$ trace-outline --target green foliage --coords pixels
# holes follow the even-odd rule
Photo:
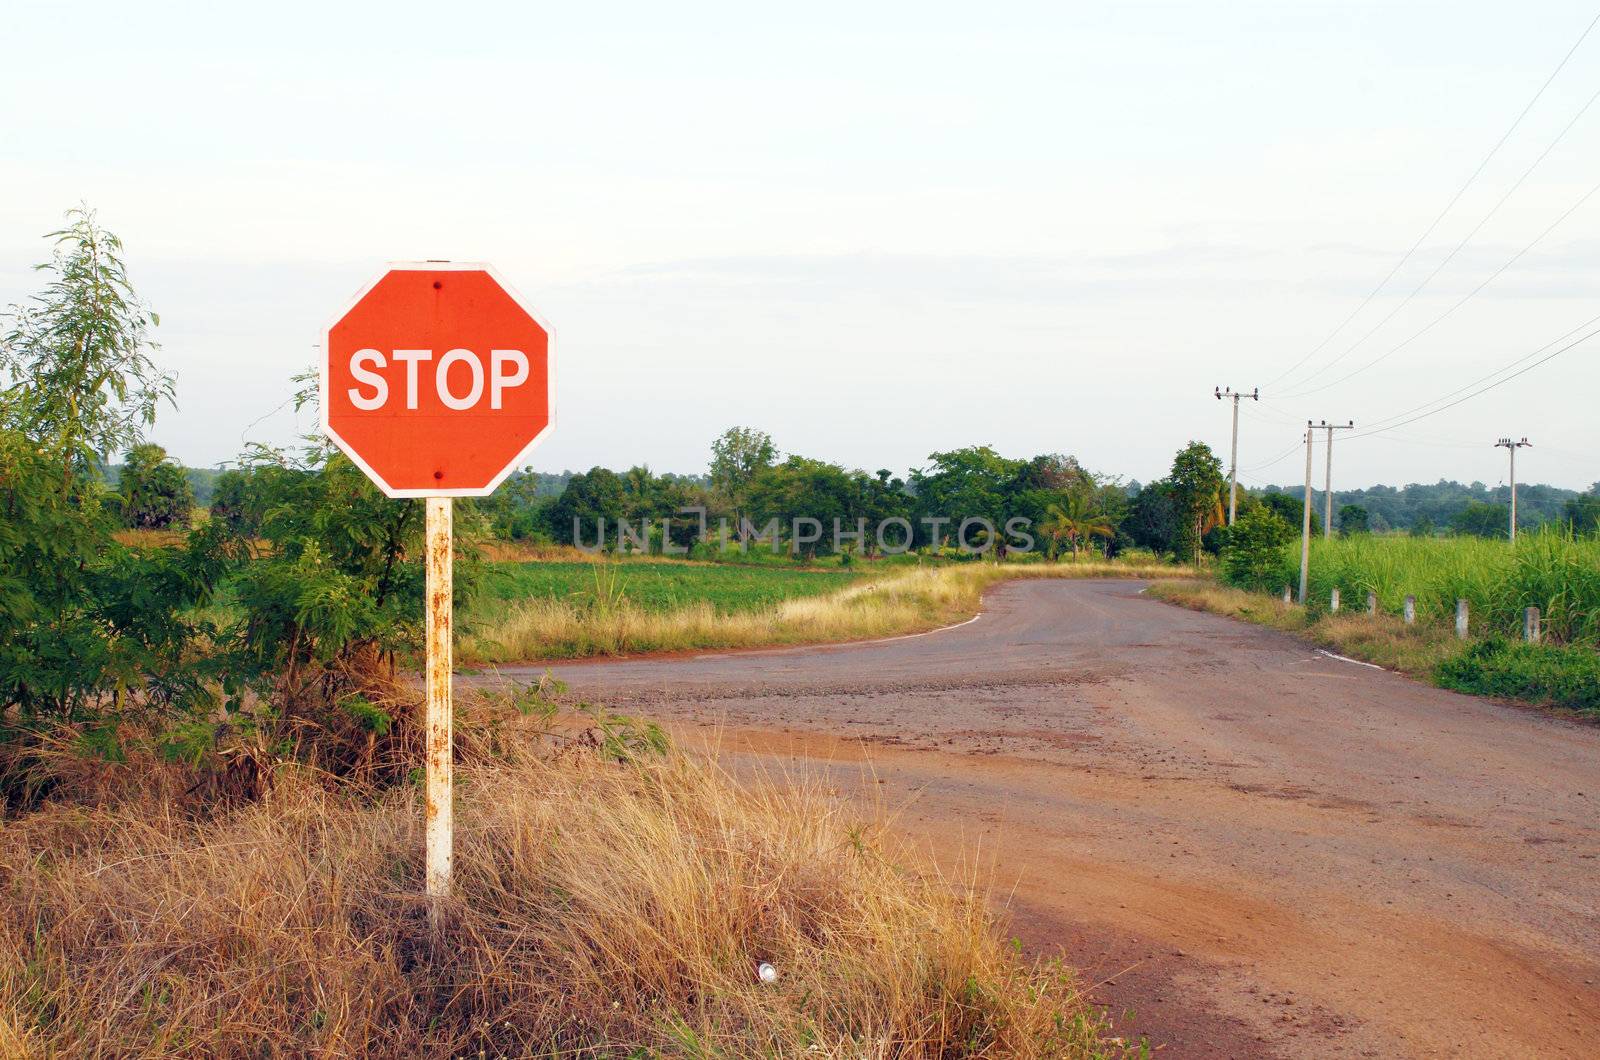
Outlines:
[[[0,764],[0,787],[11,793],[21,766],[14,751],[54,724],[73,724],[85,746],[111,756],[118,753],[118,724],[130,717],[183,717],[209,708],[214,670],[193,649],[213,632],[200,615],[229,565],[228,549],[209,532],[196,532],[183,549],[131,550],[116,543],[110,497],[96,471],[110,448],[137,444],[160,399],[171,395],[171,382],[151,362],[145,328],[155,320],[140,304],[125,276],[117,238],[99,228],[88,210],[76,210],[67,229],[52,234],[56,247],[46,287],[27,307],[13,307],[0,353],[0,370],[9,382],[0,396],[0,744],[8,753]]]
[[[1531,644],[1493,636],[1440,663],[1434,677],[1441,686],[1465,692],[1551,704],[1592,713],[1600,713],[1600,655],[1592,647],[1580,645]]]
[[[621,479],[616,473],[601,467],[594,467],[589,472],[573,475],[565,489],[549,510],[551,530],[555,539],[564,544],[581,544],[593,546],[596,535],[605,532],[615,542],[616,524],[627,516],[627,499]]]
[[[1600,537],[1573,535],[1563,529],[1548,527],[1519,534],[1516,543],[1471,537],[1426,538],[1370,535],[1313,541],[1309,573],[1309,600],[1314,608],[1324,607],[1332,588],[1339,587],[1346,599],[1363,599],[1368,591],[1378,594],[1380,609],[1399,614],[1405,595],[1415,595],[1420,620],[1448,623],[1458,599],[1468,599],[1472,630],[1519,636],[1525,607],[1540,607],[1545,637],[1559,643],[1600,645]],[[1269,587],[1298,580],[1298,548],[1292,545],[1280,549],[1277,571],[1269,577]]]
[[[1339,533],[1343,536],[1347,536],[1369,532],[1370,528],[1369,514],[1364,507],[1354,504],[1343,504],[1339,510]]]
[[[1411,531],[1421,524],[1434,528],[1448,526],[1452,518],[1470,503],[1505,505],[1509,504],[1509,488],[1505,485],[1490,486],[1480,482],[1464,483],[1441,479],[1434,483],[1416,483],[1399,486],[1378,485],[1362,489],[1340,489],[1337,494],[1339,502],[1359,505],[1368,511],[1374,532],[1389,528]],[[1535,483],[1523,483],[1518,486],[1519,527],[1530,529],[1543,523],[1563,520],[1566,502],[1583,495],[1573,490]],[[1319,510],[1323,499],[1319,491],[1313,491],[1316,506]],[[1292,525],[1299,525],[1297,513],[1290,521]],[[1268,486],[1267,491],[1279,491],[1282,487]],[[1290,487],[1297,497],[1300,486]]]
[[[188,526],[194,502],[193,491],[183,469],[168,459],[165,450],[153,444],[134,445],[126,455],[118,481],[123,523],[130,527],[142,529],[164,529]]]
[[[1294,529],[1269,507],[1262,505],[1253,507],[1238,516],[1228,533],[1227,544],[1222,554],[1222,571],[1225,582],[1242,588],[1272,590],[1282,583],[1281,557],[1284,545],[1296,536]]]
[[[1291,528],[1299,529],[1304,527],[1304,495],[1296,497],[1287,493],[1271,491],[1259,495],[1258,500],[1285,521]],[[1321,516],[1314,503],[1311,514],[1311,526],[1310,531],[1313,537],[1319,537],[1322,531]]]
[[[1600,531],[1600,494],[1588,493],[1569,498],[1564,504],[1561,519],[1574,533],[1589,533]]]
[[[1175,456],[1170,477],[1171,493],[1177,516],[1175,552],[1186,560],[1199,561],[1203,541],[1208,531],[1222,524],[1224,519],[1225,483],[1221,462],[1205,443],[1192,442]]]
[[[74,473],[88,473],[97,459],[140,442],[143,429],[153,423],[158,402],[173,398],[173,377],[159,371],[150,356],[148,328],[158,322],[157,316],[140,302],[127,277],[121,257],[122,242],[99,226],[93,212],[82,206],[67,213],[68,226],[47,236],[56,244],[52,260],[36,268],[50,278],[43,291],[24,306],[11,306],[7,330],[0,342],[0,378],[8,381],[0,411],[0,427],[23,432],[58,456],[66,470],[63,488]]]
[[[1109,539],[1116,535],[1110,517],[1096,510],[1092,482],[1065,491],[1062,502],[1047,505],[1047,517],[1037,529],[1050,540],[1049,556],[1052,560],[1057,556],[1061,539],[1068,541],[1075,561],[1081,548],[1095,538]]]
[[[1469,501],[1463,508],[1450,517],[1449,528],[1456,533],[1485,538],[1504,538],[1508,537],[1509,517],[1509,506]]]
[[[476,616],[492,617],[502,613],[505,603],[530,598],[566,600],[587,608],[602,606],[608,600],[624,594],[631,605],[651,612],[675,612],[704,601],[720,613],[754,612],[798,596],[830,594],[855,582],[857,575],[846,570],[796,570],[794,566],[692,565],[620,560],[602,564],[555,562],[485,564],[479,590],[466,605],[464,613],[468,623]],[[600,566],[604,573],[597,578],[595,567]]]

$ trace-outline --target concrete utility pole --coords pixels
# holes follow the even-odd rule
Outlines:
[[[1312,504],[1311,484],[1312,470],[1312,432],[1313,426],[1308,419],[1305,435],[1306,455],[1306,467],[1303,512],[1302,545],[1298,597],[1298,604],[1305,605],[1307,599],[1309,552]]]
[[[1235,522],[1236,510],[1238,430],[1239,404],[1241,397],[1259,401],[1259,389],[1255,388],[1248,394],[1218,387],[1214,391],[1217,399],[1230,398],[1233,402],[1229,506],[1227,523],[1230,527]]]
[[[1508,437],[1503,437],[1495,443],[1495,447],[1507,447],[1510,460],[1510,495],[1509,540],[1514,543],[1517,530],[1517,514],[1515,459],[1515,453],[1518,448],[1531,446],[1531,442],[1525,437],[1515,441]]]
[[[1327,449],[1326,456],[1324,540],[1330,539],[1333,519],[1333,495],[1331,487],[1331,475],[1333,432],[1338,429],[1350,429],[1354,427],[1353,420],[1342,425],[1330,423],[1324,420],[1316,427],[1327,431]]]

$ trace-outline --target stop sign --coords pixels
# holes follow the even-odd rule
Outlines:
[[[327,329],[321,372],[321,402],[324,431],[388,496],[487,496],[521,463],[553,423],[553,337],[531,308],[485,263],[394,263],[367,285]]]

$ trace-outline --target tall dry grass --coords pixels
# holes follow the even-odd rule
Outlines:
[[[359,800],[310,780],[280,780],[262,801],[212,817],[187,812],[179,802],[153,797],[96,806],[54,805],[5,823],[0,842],[0,1052],[7,1056],[274,1057],[575,1056],[684,1057],[1086,1057],[1107,1055],[1100,1024],[1063,971],[1026,965],[999,941],[981,892],[940,878],[885,833],[881,821],[802,779],[734,781],[714,764],[678,756],[619,764],[592,752],[539,753],[512,739],[497,758],[462,765],[454,885],[444,935],[432,937],[421,901],[423,835],[417,793],[407,788]],[[756,975],[763,960],[779,970],[770,986]]]
[[[706,603],[668,612],[652,612],[631,605],[625,598],[604,599],[591,606],[560,600],[538,598],[507,604],[501,613],[483,616],[458,644],[458,655],[463,661],[506,662],[676,650],[768,646],[867,639],[926,630],[976,614],[984,590],[998,582],[1021,578],[1194,577],[1195,568],[1151,562],[1086,562],[1046,564],[971,563],[909,569],[855,585],[833,594],[788,600],[768,609],[728,615]]]

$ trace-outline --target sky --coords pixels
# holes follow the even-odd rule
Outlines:
[[[1547,354],[1599,327],[1600,195],[1600,86],[1600,29],[1592,3],[1295,2],[1058,4],[308,4],[8,3],[0,78],[0,305],[26,299],[63,211],[85,201],[124,242],[132,281],[161,316],[159,361],[178,375],[178,409],[163,409],[151,436],[190,466],[233,460],[247,442],[287,443],[317,424],[288,406],[292,374],[314,363],[328,319],[389,260],[490,260],[556,329],[558,425],[532,459],[539,471],[645,464],[658,471],[702,471],[713,437],[735,423],[768,430],[780,449],[868,470],[922,466],[933,451],[986,443],[1011,456],[1071,452],[1092,470],[1146,481],[1166,473],[1176,449],[1197,438],[1228,459],[1230,412],[1212,388],[1262,389],[1240,414],[1241,483],[1299,482],[1304,420],[1356,421],[1336,442],[1335,484],[1506,480],[1502,435],[1528,436],[1517,477],[1581,489],[1600,479],[1600,335],[1439,414],[1405,420],[1548,345]]]

